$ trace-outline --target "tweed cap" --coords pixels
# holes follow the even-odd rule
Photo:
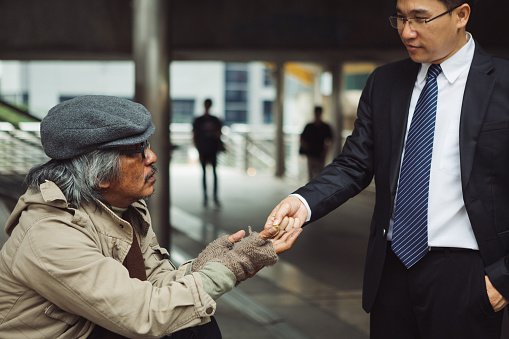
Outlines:
[[[153,133],[155,128],[151,120],[151,114],[144,106],[126,99],[110,96],[101,96],[92,95],[78,97],[63,102],[50,109],[48,113],[41,123],[41,140],[44,151],[50,158],[59,160],[68,159],[99,149],[108,149],[140,143],[148,139]]]

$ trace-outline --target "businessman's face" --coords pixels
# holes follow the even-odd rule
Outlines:
[[[396,15],[400,18],[405,18],[410,20],[399,20],[398,29],[398,33],[412,60],[419,63],[440,63],[452,55],[466,43],[465,27],[470,13],[470,8],[467,4],[463,4],[454,9],[448,9],[440,0],[397,0]]]

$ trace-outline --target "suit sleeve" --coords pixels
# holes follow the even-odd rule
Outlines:
[[[369,78],[361,96],[357,112],[357,116],[351,136],[347,137],[342,153],[335,158],[331,164],[324,168],[319,176],[294,192],[302,196],[308,203],[312,212],[311,222],[327,214],[342,204],[350,198],[356,195],[369,185],[373,177],[374,169],[374,140],[373,109],[371,100],[375,79],[375,71]]]

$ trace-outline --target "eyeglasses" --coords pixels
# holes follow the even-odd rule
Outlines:
[[[389,16],[389,20],[391,27],[399,30],[403,30],[407,21],[412,28],[413,29],[417,29],[421,28],[426,24],[447,14],[449,14],[457,8],[465,3],[460,3],[462,4],[457,5],[450,9],[438,15],[431,18],[425,18],[417,17],[409,18],[402,16],[397,15],[395,16]]]
[[[142,155],[142,159],[145,159],[147,156],[147,150],[151,149],[150,143],[148,141],[144,141],[144,142],[132,145],[123,146],[116,148],[115,148],[120,154],[125,155],[132,156],[141,153]]]

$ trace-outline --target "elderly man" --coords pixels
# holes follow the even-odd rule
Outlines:
[[[0,252],[0,338],[107,338],[130,337],[156,338],[172,334],[172,338],[202,337],[221,338],[220,332],[212,317],[216,308],[215,300],[240,282],[254,275],[258,270],[277,261],[277,254],[289,248],[299,234],[299,229],[282,240],[269,240],[277,231],[246,236],[244,231],[220,238],[210,244],[194,261],[175,268],[168,259],[168,251],[160,247],[151,226],[150,215],[143,199],[153,194],[157,171],[154,164],[158,158],[147,141],[154,131],[150,113],[141,105],[121,98],[102,96],[83,96],[64,102],[51,109],[41,124],[41,139],[44,151],[52,160],[32,169],[27,177],[28,190],[19,200],[6,225],[6,231],[10,236]]]

